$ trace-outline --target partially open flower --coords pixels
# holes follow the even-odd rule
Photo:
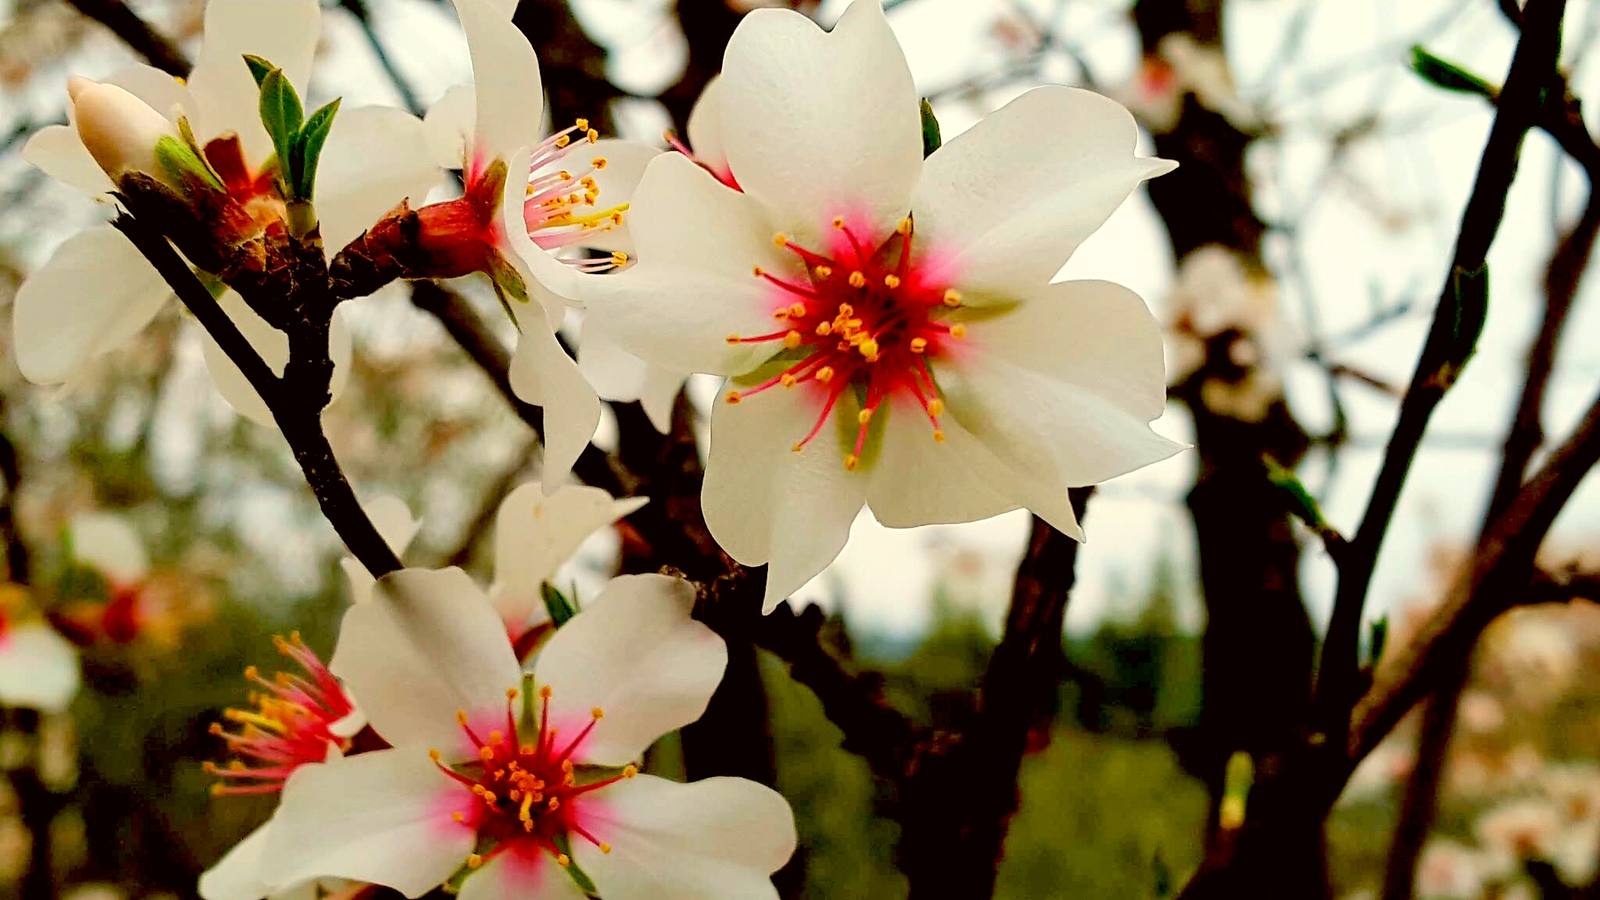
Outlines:
[[[76,128],[86,150],[113,181],[130,171],[143,172],[160,178],[163,168],[157,154],[157,146],[164,140],[178,141],[178,131],[172,122],[130,92],[114,84],[106,84],[75,76],[68,83]]]

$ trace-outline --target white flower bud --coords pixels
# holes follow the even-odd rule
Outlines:
[[[177,130],[171,121],[134,95],[122,88],[81,78],[73,78],[69,84],[69,94],[73,103],[75,123],[81,140],[101,168],[114,180],[129,171],[140,171],[160,176],[162,171],[157,160],[157,144],[164,137],[177,137]]]

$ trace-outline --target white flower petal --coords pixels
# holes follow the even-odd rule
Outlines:
[[[151,108],[175,121],[179,114],[190,114],[197,108],[192,94],[183,82],[169,73],[149,65],[135,64],[118,71],[102,82],[121,87],[145,102]]]
[[[579,806],[581,823],[612,848],[608,854],[586,841],[573,841],[573,856],[607,900],[754,900],[778,897],[769,877],[793,855],[797,840],[793,814],[781,794],[748,779],[719,777],[683,784],[641,774],[590,794]]]
[[[218,392],[237,413],[258,424],[275,428],[276,424],[270,409],[238,367],[207,332],[203,332],[202,356]],[[273,372],[281,376],[289,357],[288,337],[257,315],[236,292],[227,289],[218,299],[218,304]],[[336,399],[348,381],[354,343],[341,310],[335,310],[330,324],[329,350],[334,366],[330,394]]]
[[[769,562],[764,607],[768,612],[835,559],[848,539],[850,527],[866,499],[867,473],[846,471],[842,464],[855,430],[833,427],[840,422],[854,423],[858,410],[852,391],[845,391],[828,422],[801,453],[790,449],[811,427],[822,407],[821,386],[809,383],[791,390],[775,387],[735,405],[726,403],[726,384],[715,405],[702,499],[708,527],[720,546],[736,560],[751,567]]]
[[[584,378],[576,363],[561,346],[554,333],[540,323],[525,324],[512,358],[508,375],[511,386],[517,397],[544,408],[543,461],[542,477],[547,490],[567,480],[573,465],[597,429],[602,406],[594,390]]]
[[[1164,160],[1133,157],[1138,130],[1130,113],[1114,101],[1091,92],[1057,85],[1032,89],[941,147],[926,161],[913,204],[917,239],[955,273],[957,283],[974,303],[991,291],[1013,301],[1052,277],[1082,241],[1097,229],[1143,180],[1170,170],[1174,164]]]
[[[923,163],[919,98],[903,54],[877,0],[857,0],[845,12],[831,32],[823,32],[810,18],[791,10],[756,10],[743,19],[727,45],[721,87],[721,129],[732,171],[742,188],[772,209],[785,229],[810,237],[821,234],[835,215],[866,216],[884,235],[907,209]]]
[[[82,143],[74,125],[51,125],[38,130],[25,144],[22,151],[23,159],[56,180],[94,195],[106,193],[113,188],[110,180]]]
[[[524,842],[497,853],[481,868],[469,874],[459,892],[459,900],[586,900],[587,896],[567,871],[558,864],[550,853],[541,848],[529,846]]]
[[[617,139],[602,139],[592,144],[577,144],[567,158],[546,167],[546,171],[559,168],[571,171],[575,174],[591,167],[594,160],[605,159],[605,165],[591,174],[595,184],[595,205],[597,209],[608,209],[631,202],[649,163],[662,152],[659,148],[637,141]],[[625,211],[622,224],[591,230],[584,240],[571,246],[635,254],[635,249],[628,224],[629,211]]]
[[[626,349],[649,362],[674,370],[736,375],[749,370],[782,348],[779,342],[728,344],[730,333],[751,336],[772,332],[777,325],[771,313],[785,302],[773,287],[752,275],[756,264],[776,274],[799,274],[796,258],[773,246],[773,232],[759,206],[750,197],[728,188],[681,154],[661,154],[649,164],[629,212],[628,225],[639,261],[622,272],[584,281],[584,292],[593,321]]]
[[[260,120],[258,88],[242,56],[248,54],[262,57],[280,68],[304,98],[319,33],[320,8],[316,0],[212,0],[206,5],[203,44],[187,83],[197,108],[192,126],[202,143],[230,131],[238,133],[249,163],[259,166],[272,152],[272,144]]]
[[[380,579],[374,599],[352,606],[346,613],[330,669],[341,678],[378,733],[393,745],[436,748],[447,754],[460,753],[467,745],[456,717],[458,709],[476,717],[504,711],[506,690],[520,687],[520,669],[503,626],[477,585],[458,568],[439,570],[405,569]]]
[[[272,893],[272,885],[264,876],[262,857],[268,838],[270,821],[258,827],[234,846],[214,865],[202,874],[198,883],[198,891],[203,900],[258,900]]]
[[[366,106],[339,110],[319,163],[316,190],[316,209],[327,254],[330,258],[402,200],[410,200],[413,208],[419,207],[441,175],[429,151],[423,123],[412,115],[388,107]]]
[[[498,156],[508,158],[520,150],[538,143],[542,136],[543,120],[543,99],[541,78],[537,58],[526,37],[489,0],[454,0],[468,45],[474,74],[476,107],[473,152],[478,155],[480,164],[486,164]]]
[[[696,161],[720,175],[731,173],[724,141],[722,120],[721,75],[719,74],[709,80],[691,110],[687,123],[687,139]]]
[[[80,514],[73,517],[70,526],[73,554],[77,562],[92,567],[109,580],[123,584],[135,583],[144,578],[149,569],[149,562],[143,541],[124,516],[102,512]]]
[[[1174,455],[1184,447],[1154,433],[1147,424],[1161,414],[1165,403],[1164,373],[1159,328],[1141,300],[1125,287],[1105,282],[1082,281],[1050,285],[1031,299],[997,315],[968,321],[970,347],[935,369],[953,417],[1015,471],[1031,473],[1043,482],[1072,487],[1098,483]]]
[[[871,425],[883,433],[877,456],[870,461],[868,504],[881,525],[897,528],[976,521],[1017,508],[1021,498],[1005,493],[1002,486],[1011,478],[999,462],[956,422],[947,418],[941,422],[944,442],[935,442],[931,425],[916,402],[897,400],[880,408]]]
[[[163,308],[171,294],[170,288],[133,245],[110,225],[88,229],[64,241],[46,264],[24,280],[13,301],[14,347],[17,364],[28,381],[43,384],[63,383],[90,359],[113,349],[135,336]]]
[[[462,169],[475,127],[476,99],[473,85],[453,85],[428,109],[424,121],[425,139],[435,164],[444,169]]]
[[[574,755],[580,762],[619,766],[638,759],[656,739],[701,717],[726,667],[726,648],[721,638],[691,617],[695,589],[683,579],[649,574],[614,578],[596,599],[560,628],[541,651],[534,670],[536,684],[551,688],[549,707],[552,721],[588,723],[593,708],[605,711]]]
[[[451,820],[452,812],[464,811],[476,799],[437,769],[421,748],[378,750],[299,768],[287,782],[266,845],[265,858],[271,860],[275,881],[286,884],[322,877],[339,877],[391,887],[415,898],[437,886],[463,865],[475,842],[474,828]]]
[[[605,491],[595,487],[565,485],[548,494],[538,481],[521,484],[506,496],[498,508],[494,532],[495,582],[490,591],[491,603],[508,624],[520,625],[544,609],[540,588],[590,535],[636,510],[646,502],[646,498],[615,500]]]
[[[0,705],[31,708],[47,713],[61,713],[67,708],[80,687],[80,670],[77,650],[52,628],[42,622],[32,622],[7,629],[0,636]]]

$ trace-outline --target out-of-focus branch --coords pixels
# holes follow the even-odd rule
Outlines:
[[[177,77],[186,77],[192,65],[181,50],[154,29],[121,0],[67,0],[70,4],[82,14],[104,26],[153,66]]]
[[[332,367],[328,360],[326,317],[304,329],[292,328],[290,335],[291,358],[282,377],[276,376],[166,239],[126,212],[112,222],[154,267],[266,403],[292,451],[324,514],[351,552],[376,578],[401,568],[400,562],[363,510],[342,471],[321,426],[320,413],[325,404]],[[324,315],[331,318],[332,306],[327,305]]]
[[[4,427],[5,399],[0,396],[0,485],[4,491],[4,496],[0,500],[0,541],[4,546],[4,556],[6,567],[4,580],[26,584],[30,577],[29,552],[18,531],[15,511],[22,478],[18,450]]]
[[[375,58],[406,109],[415,115],[422,115],[424,111],[413,89],[388,52],[380,37],[372,20],[366,0],[339,0],[339,5],[355,18]]]
[[[1339,567],[1339,581],[1317,678],[1314,727],[1326,731],[1334,741],[1342,741],[1348,720],[1345,713],[1360,687],[1358,649],[1362,614],[1377,558],[1429,420],[1476,343],[1476,333],[1463,334],[1462,278],[1487,278],[1484,259],[1500,225],[1525,134],[1540,118],[1542,95],[1553,76],[1560,47],[1560,28],[1566,0],[1529,0],[1523,28],[1461,222],[1453,256],[1428,337],[1421,352],[1365,512]]]

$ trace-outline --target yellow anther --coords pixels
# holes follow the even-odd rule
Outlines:
[[[901,285],[901,280],[897,275],[891,274],[884,275],[883,281],[885,286],[891,290],[897,289]]]
[[[861,355],[871,361],[876,359],[879,354],[879,345],[875,340],[869,337],[859,343],[857,348]]]
[[[838,308],[838,314],[842,317],[849,318],[854,312],[853,305],[846,303],[841,303]]]
[[[442,758],[442,753],[437,749],[428,749],[428,757],[434,762],[439,762]]]
[[[826,384],[834,377],[835,371],[831,366],[823,366],[816,372],[816,381]]]
[[[927,411],[929,415],[936,417],[942,414],[944,410],[944,405],[941,399],[937,398],[932,398],[927,404]]]
[[[752,273],[754,277],[762,277],[765,273],[764,269],[759,265],[754,265],[752,268]]]
[[[873,415],[873,408],[864,408],[858,412],[857,420],[860,425],[865,426],[869,424]]]
[[[842,230],[845,226],[845,221],[843,217],[834,217],[831,223],[833,228]]]
[[[578,130],[587,131],[590,127],[589,119],[580,117],[575,120],[575,125]]]
[[[801,442],[795,442],[791,447],[792,452],[797,453],[803,452],[804,448],[804,444]]]
[[[727,344],[734,345],[740,343],[740,337],[736,334],[730,334],[725,337],[725,341]]]
[[[933,432],[933,438],[936,443],[944,443],[946,439],[945,433],[939,429],[935,429]]]
[[[516,688],[508,688],[505,693],[506,697],[508,701],[514,701],[519,695],[519,690]]]
[[[773,242],[776,247],[784,248],[788,247],[789,239],[788,235],[782,232],[777,232],[773,238]]]
[[[591,709],[591,715],[593,719],[598,720],[604,718],[604,712],[603,708],[596,706]]]
[[[548,700],[552,695],[553,691],[551,687],[547,685],[539,687],[539,695],[541,699]]]
[[[729,391],[726,397],[726,402],[731,405],[736,405],[741,402],[742,396],[740,392],[735,390],[736,391]]]
[[[818,265],[813,270],[816,277],[823,280],[829,278],[833,273],[832,268],[826,265]]]
[[[484,857],[476,853],[472,853],[467,856],[466,863],[467,867],[475,869],[481,867],[484,862]]]
[[[791,315],[789,307],[781,307],[773,312],[773,317],[780,320],[788,319]]]
[[[788,308],[792,317],[801,317],[807,314],[807,309],[804,303],[797,302],[788,307]]]
[[[601,156],[591,159],[591,165],[597,170],[604,170],[608,164],[608,161],[606,157]]]
[[[622,771],[622,777],[628,779],[635,777],[639,772],[637,765],[629,763]]]
[[[926,350],[927,344],[927,339],[920,337],[910,339],[909,346],[910,351],[914,353],[922,353]]]
[[[844,457],[843,466],[848,471],[854,471],[857,467],[859,463],[858,457],[853,454],[849,454]]]
[[[780,376],[780,382],[784,388],[792,388],[797,384],[798,380],[793,374],[785,373]]]
[[[564,148],[570,144],[570,136],[566,135],[561,135],[554,141],[557,148]]]
[[[785,347],[792,350],[797,348],[802,344],[803,337],[799,331],[791,330],[784,336],[784,343]]]
[[[456,712],[456,719],[459,725],[465,726],[467,724],[468,718],[467,714],[464,709],[458,709]]]
[[[478,757],[485,762],[489,762],[493,760],[495,755],[494,748],[486,746],[479,749]]]
[[[947,289],[944,294],[943,298],[943,302],[945,306],[954,308],[962,305],[962,296],[959,291],[952,289]]]
[[[561,805],[558,797],[551,797],[548,801],[546,805],[550,811],[557,811]]]
[[[558,865],[564,868],[570,867],[571,863],[570,857],[564,853],[559,853],[556,858]]]
[[[819,336],[828,336],[832,330],[832,326],[830,322],[826,321],[822,321],[815,327],[815,334]]]
[[[861,288],[865,286],[866,282],[864,274],[859,271],[853,271],[848,278],[849,285],[854,288]]]
[[[597,142],[599,136],[597,130],[591,128],[586,131],[585,137],[591,144]]]
[[[967,333],[966,325],[958,323],[958,324],[951,326],[950,331],[951,336],[958,339],[964,338]]]
[[[464,823],[465,821],[465,815],[458,811],[452,813],[451,819],[459,824]]]
[[[605,842],[598,843],[598,848],[602,854],[608,854],[611,852],[612,848],[610,844]]]
[[[621,267],[625,265],[630,261],[630,257],[626,252],[620,251],[613,251],[611,255],[613,265],[617,267]]]
[[[523,795],[519,810],[519,820],[526,822],[530,821],[532,817],[531,808],[534,801],[533,793]]]
[[[897,223],[896,232],[903,236],[910,234],[912,229],[912,221],[910,217],[904,217]]]

